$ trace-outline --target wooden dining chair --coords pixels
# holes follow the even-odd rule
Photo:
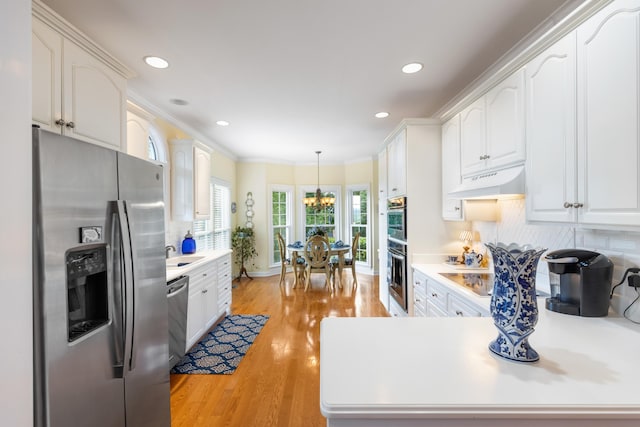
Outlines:
[[[324,272],[326,277],[325,287],[326,285],[332,291],[331,278],[330,253],[330,245],[327,237],[319,235],[314,235],[309,238],[305,244],[304,249],[304,256],[306,263],[306,271],[305,292],[309,288],[311,277],[311,273],[316,272]]]
[[[280,233],[277,233],[281,263],[280,279],[279,283],[281,287],[284,284],[288,266],[291,266],[297,281],[303,279],[306,265],[304,258],[298,256],[298,258],[294,260],[290,259],[287,255],[286,243],[285,243],[284,239]]]
[[[345,257],[343,261],[343,267],[350,267],[352,273],[353,281],[353,288],[357,287],[357,280],[355,264],[357,253],[360,234],[358,231],[353,237],[352,241],[351,250],[351,257]],[[339,261],[337,257],[334,257],[331,262],[331,267],[334,286],[335,287],[336,276],[339,269]]]

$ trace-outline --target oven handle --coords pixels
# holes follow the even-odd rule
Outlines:
[[[391,257],[402,261],[405,262],[406,262],[406,257],[403,253],[392,250],[394,249],[389,249],[388,252]]]
[[[389,234],[388,236],[388,241],[389,241],[406,246],[407,244],[408,243],[404,240],[399,239],[392,237]]]

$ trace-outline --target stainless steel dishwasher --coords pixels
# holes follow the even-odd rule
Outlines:
[[[168,314],[169,324],[169,358],[170,368],[173,368],[182,358],[185,354],[186,350],[187,319],[189,276],[181,276],[172,280],[167,283]]]

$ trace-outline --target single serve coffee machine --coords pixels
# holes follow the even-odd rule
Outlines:
[[[545,305],[548,310],[561,313],[589,317],[598,317],[607,316],[609,307],[609,299],[613,270],[613,263],[605,256],[596,252],[576,249],[565,249],[548,253],[545,258],[549,268],[551,297],[546,299]]]

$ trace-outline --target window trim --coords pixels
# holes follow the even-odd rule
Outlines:
[[[346,186],[346,197],[349,202],[349,207],[346,212],[347,230],[349,245],[353,237],[352,232],[353,222],[351,204],[351,198],[354,191],[367,191],[367,223],[365,227],[367,235],[367,262],[356,261],[357,265],[365,266],[371,268],[372,266],[372,250],[371,231],[372,213],[371,209],[372,205],[371,198],[371,190],[369,184],[355,184]]]
[[[276,267],[281,264],[273,261],[275,256],[275,251],[271,242],[273,242],[275,237],[274,233],[273,216],[273,209],[272,196],[273,192],[284,192],[288,195],[286,204],[287,208],[286,223],[289,238],[293,237],[294,231],[295,230],[293,218],[294,210],[294,186],[288,185],[273,184],[268,186],[268,215],[269,215],[268,219],[269,229],[268,233],[269,245],[269,267]],[[291,243],[285,237],[285,244]]]

